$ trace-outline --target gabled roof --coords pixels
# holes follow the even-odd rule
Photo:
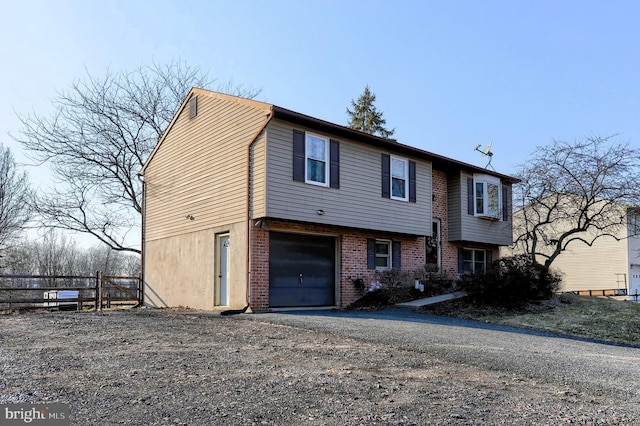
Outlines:
[[[383,138],[313,117],[274,105],[266,103],[197,88],[192,88],[183,102],[141,171],[142,174],[174,124],[177,118],[188,103],[189,99],[194,95],[200,94],[222,98],[249,105],[264,110],[265,114],[270,114],[270,119],[274,118],[310,128],[339,137],[350,139],[383,149],[402,154],[431,161],[435,168],[443,170],[466,170],[470,172],[486,174],[498,177],[503,180],[515,183],[520,182],[517,178],[463,162],[400,143],[392,139]]]
[[[272,114],[271,110],[273,105],[262,102],[235,96],[193,87],[189,92],[179,107],[148,158],[145,162],[139,175],[144,175],[145,171],[168,135],[172,129],[181,113],[188,105],[189,100],[194,96],[199,95],[209,96],[234,102],[254,107],[263,110],[266,116]]]

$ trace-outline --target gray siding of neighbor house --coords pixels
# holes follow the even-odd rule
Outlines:
[[[273,120],[267,127],[267,164],[266,177],[267,183],[266,210],[263,216],[299,221],[417,235],[431,235],[431,186],[431,165],[429,161],[407,158],[416,162],[416,203],[382,198],[381,153],[394,154],[394,153],[351,140],[338,138],[306,128],[294,126],[280,120]],[[293,128],[314,133],[340,141],[340,189],[323,187],[293,180]],[[325,215],[318,215],[317,210],[323,210]],[[398,157],[408,158],[399,154]]]
[[[467,178],[473,178],[473,174],[461,171],[448,174],[448,198],[449,208],[448,215],[449,221],[448,238],[450,242],[461,241],[500,245],[512,245],[512,188],[510,184],[503,181],[502,185],[506,190],[506,199],[508,210],[507,220],[491,220],[480,218],[468,213],[467,182]]]

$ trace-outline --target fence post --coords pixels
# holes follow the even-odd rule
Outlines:
[[[143,288],[144,288],[143,277],[142,273],[139,273],[138,280],[138,301],[139,305],[143,305],[144,301],[144,297]]]
[[[98,271],[97,270],[96,275],[94,289],[94,311],[98,311],[98,296],[99,288],[100,276],[100,272]]]
[[[98,295],[98,302],[99,310],[102,311],[103,307],[103,275],[101,271],[98,271],[98,278],[99,276],[98,285],[98,290],[99,288]]]

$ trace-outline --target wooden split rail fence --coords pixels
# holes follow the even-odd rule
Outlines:
[[[0,275],[0,310],[49,308],[67,309],[71,308],[80,310],[88,308],[99,310],[112,307],[112,305],[125,306],[132,306],[139,305],[142,300],[142,281],[140,276],[108,276],[99,271],[93,276],[56,276],[34,275]]]

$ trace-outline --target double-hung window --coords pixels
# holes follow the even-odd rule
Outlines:
[[[486,270],[486,266],[487,260],[486,251],[482,249],[469,249],[465,248],[461,250],[461,273],[468,274],[473,274],[484,273]]]
[[[496,219],[500,219],[502,215],[502,205],[500,179],[496,177],[487,175],[479,175],[474,175],[473,199],[474,213],[476,216]]]
[[[340,145],[339,141],[315,134],[303,131],[293,128],[293,180],[310,184],[334,188],[340,188]]]
[[[401,269],[401,259],[402,255],[401,242],[384,239],[367,238],[367,268],[380,270]]]
[[[328,152],[329,154],[328,143],[329,143],[328,139],[307,132],[305,142],[305,157],[306,169],[305,182],[308,183],[324,186],[328,186],[329,165]]]
[[[406,201],[408,200],[408,160],[391,156],[391,198]]]
[[[386,270],[391,269],[392,263],[392,248],[391,241],[387,240],[375,240],[375,265],[376,269],[381,270]]]
[[[416,193],[417,191],[416,166],[416,162],[405,158],[393,156],[383,152],[381,157],[382,185],[382,197],[413,203],[417,201]]]

